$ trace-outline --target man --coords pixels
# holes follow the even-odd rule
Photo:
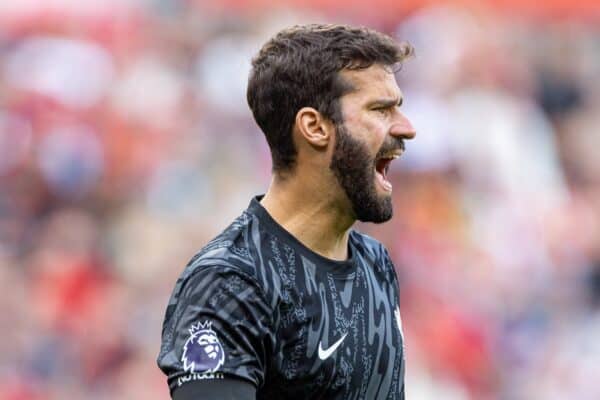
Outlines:
[[[404,151],[404,139],[414,138],[415,130],[399,110],[403,98],[394,78],[395,68],[413,52],[408,44],[399,45],[385,35],[365,29],[330,25],[307,25],[284,30],[267,42],[253,61],[247,92],[248,103],[271,148],[274,175],[266,195],[254,198],[246,211],[190,261],[175,287],[166,312],[158,364],[166,374],[173,399],[404,399],[404,360],[397,279],[388,253],[379,242],[350,229],[355,220],[381,223],[392,218],[392,186],[386,177],[390,162]]]

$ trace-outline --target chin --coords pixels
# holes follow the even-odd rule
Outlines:
[[[362,222],[382,223],[390,220],[393,216],[393,208],[391,194],[387,194],[383,195],[378,195],[374,196],[368,201],[361,202],[360,204],[354,204],[354,210],[356,215],[356,219]]]

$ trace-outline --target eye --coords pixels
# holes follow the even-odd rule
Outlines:
[[[392,106],[388,107],[384,107],[376,108],[375,111],[381,115],[387,117],[391,115],[392,115],[396,108],[396,106]]]

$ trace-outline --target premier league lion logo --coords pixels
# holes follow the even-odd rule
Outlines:
[[[189,329],[190,335],[184,346],[181,360],[185,371],[192,373],[212,373],[216,371],[223,365],[225,358],[223,348],[216,334],[211,327],[212,322],[208,321],[203,323],[199,322]]]

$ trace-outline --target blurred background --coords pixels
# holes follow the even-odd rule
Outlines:
[[[454,1],[414,0],[211,1],[193,0],[2,0],[0,12],[0,400],[70,399],[168,399],[167,383],[155,364],[165,306],[175,281],[190,257],[244,209],[253,195],[266,191],[270,175],[270,156],[265,140],[253,121],[244,98],[250,58],[273,32],[295,23],[324,22],[363,24],[414,44],[417,57],[405,64],[397,77],[405,98],[403,109],[418,129],[417,139],[407,143],[407,154],[393,166],[395,218],[385,225],[358,225],[359,229],[379,238],[391,250],[400,279],[407,358],[407,391],[409,400],[528,399],[600,399],[600,76],[600,3],[593,0],[536,2],[520,0]]]

